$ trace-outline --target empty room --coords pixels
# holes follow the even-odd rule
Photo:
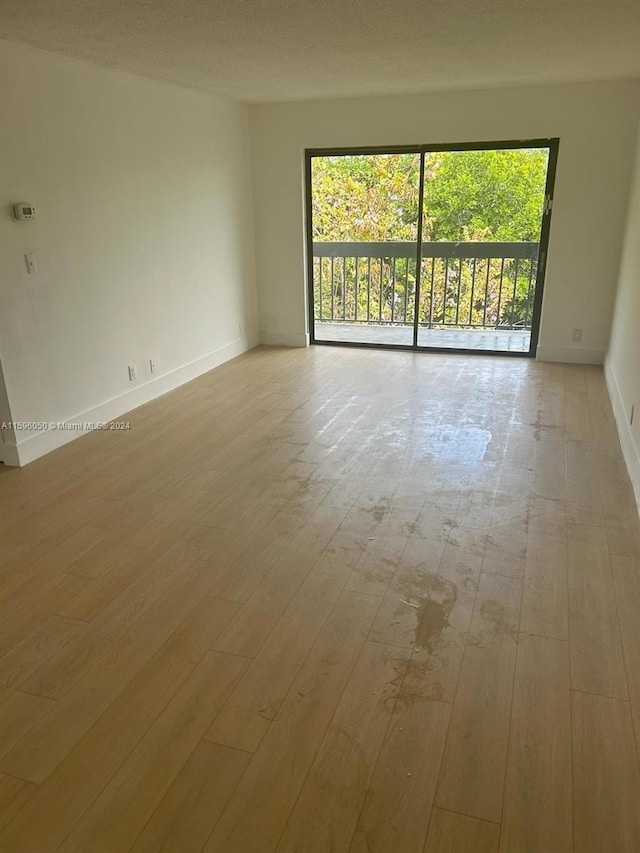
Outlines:
[[[0,853],[639,853],[640,841],[640,6],[630,0],[538,4],[420,0],[379,3],[188,0],[4,0],[0,16]]]

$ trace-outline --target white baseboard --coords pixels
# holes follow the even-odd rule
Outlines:
[[[271,346],[300,347],[308,347],[310,342],[310,337],[308,333],[273,331],[268,331],[263,334],[262,343]]]
[[[607,358],[605,362],[605,379],[616,423],[624,458],[632,485],[639,513],[640,513],[640,450],[637,446],[630,428],[629,418],[630,414],[626,410],[616,377]]]
[[[225,362],[249,350],[258,345],[257,335],[240,338],[209,353],[189,363],[136,387],[89,410],[66,420],[66,424],[85,422],[97,422],[106,423],[127,413],[198,377]],[[90,429],[62,429],[44,431],[33,433],[15,445],[13,451],[10,444],[3,445],[3,452],[8,447],[12,459],[5,458],[4,463],[10,465],[23,466],[48,453],[91,431]]]
[[[548,362],[589,364],[603,364],[605,359],[605,351],[602,349],[577,346],[558,346],[541,344],[537,346],[536,356],[537,360]]]

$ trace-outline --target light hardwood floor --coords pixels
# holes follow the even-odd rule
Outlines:
[[[93,433],[19,471],[0,468],[0,851],[4,853],[158,853],[315,853],[637,853],[640,849],[640,527],[600,369],[495,358],[318,348],[306,350],[257,349],[123,418],[131,430]]]

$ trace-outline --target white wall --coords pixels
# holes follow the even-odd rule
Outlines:
[[[15,431],[11,425],[12,420],[13,420],[5,383],[2,363],[0,360],[0,462],[5,462],[8,464],[18,464],[16,440]]]
[[[640,509],[640,136],[637,148],[635,174],[633,179],[627,224],[610,345],[606,363],[606,374],[612,403],[618,426],[622,446],[638,504]],[[630,424],[632,407],[636,407],[632,424]]]
[[[304,148],[482,141],[561,137],[538,357],[562,361],[602,362],[608,341],[627,202],[637,120],[640,104],[640,83],[634,82],[518,88],[399,97],[256,105],[249,108],[254,186],[254,217],[261,331],[266,342],[303,345],[306,333],[304,240],[303,155]],[[583,328],[582,344],[571,343],[573,328]]]
[[[13,418],[18,421],[94,420],[115,417],[256,344],[258,337],[250,189],[247,107],[229,101],[0,42],[0,188],[0,355]],[[18,448],[4,448],[9,461],[28,461],[78,433],[19,433]],[[21,224],[12,220],[11,203],[28,201],[38,206],[38,220]],[[28,276],[23,253],[37,251],[39,273]],[[158,378],[151,381],[148,359],[158,360]],[[129,383],[127,364],[137,366],[138,381]]]

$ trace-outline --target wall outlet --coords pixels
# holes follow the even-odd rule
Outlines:
[[[262,343],[266,343],[267,339],[267,333],[265,329],[261,329],[260,332],[260,340]]]
[[[149,359],[149,366],[150,372],[152,375],[157,373],[158,367],[157,361],[154,359]]]
[[[574,328],[573,331],[572,338],[573,342],[581,342],[582,340],[582,329],[580,328]]]
[[[38,266],[36,254],[32,252],[24,254],[27,270],[29,274],[33,274],[38,272]]]
[[[271,320],[271,325],[273,328],[277,328],[278,324],[278,319],[277,315],[273,314]]]
[[[129,380],[133,382],[134,381],[136,380],[137,376],[136,369],[134,365],[129,365],[128,368]]]

